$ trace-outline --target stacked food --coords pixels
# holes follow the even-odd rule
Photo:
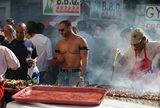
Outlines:
[[[30,85],[32,85],[30,80],[26,81],[27,80],[14,80],[8,79],[4,79],[4,85],[5,89],[15,90],[19,91],[21,89],[26,87]]]
[[[160,96],[158,91],[153,91],[155,92],[151,91],[143,90],[133,89],[129,89],[111,88],[109,89],[108,90],[107,96],[106,98],[119,100],[128,102],[132,102],[135,103],[148,105],[153,106],[159,106]]]
[[[133,88],[122,87],[118,86],[120,87],[109,85],[89,85],[89,87],[103,88],[107,89],[108,92],[107,93],[106,99],[107,98],[115,100],[119,100],[122,101],[131,102],[135,103],[148,105],[153,106],[158,106],[160,105],[159,101],[160,103],[160,91],[158,90],[149,90],[147,89]]]
[[[116,89],[108,89],[108,94],[106,95],[111,96],[123,97],[128,98],[141,99],[154,100],[159,101],[160,99],[160,97],[159,92],[153,92],[142,90],[138,90],[134,89],[136,90],[132,89],[131,90],[127,89],[118,89],[114,88]]]

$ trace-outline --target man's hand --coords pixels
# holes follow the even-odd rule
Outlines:
[[[63,63],[64,62],[64,58],[63,58],[62,54],[58,54],[57,56],[57,60],[59,63]]]
[[[83,81],[83,77],[79,77],[77,81],[77,82],[76,86],[80,86],[78,85]]]
[[[34,59],[30,58],[26,58],[26,60],[28,67],[31,67],[34,63]]]
[[[114,57],[120,53],[120,49],[118,48],[114,49],[113,50],[112,48],[111,53]]]
[[[124,66],[127,65],[127,61],[125,57],[122,56],[119,61],[120,64]]]

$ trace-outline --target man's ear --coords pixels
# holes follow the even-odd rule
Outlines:
[[[146,37],[143,37],[143,41],[145,42],[146,41]]]
[[[28,30],[26,28],[25,33],[26,34],[28,34]]]
[[[71,26],[70,26],[68,28],[71,32]]]

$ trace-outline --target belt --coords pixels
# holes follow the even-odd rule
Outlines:
[[[61,69],[61,72],[74,72],[72,73],[76,72],[80,72],[82,70],[80,69]]]

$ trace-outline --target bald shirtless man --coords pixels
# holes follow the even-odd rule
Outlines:
[[[65,21],[61,21],[59,25],[59,31],[63,39],[61,40],[57,43],[55,53],[53,59],[53,63],[56,65],[61,65],[61,71],[59,72],[58,79],[58,85],[63,86],[73,86],[77,85],[81,82],[84,77],[86,72],[86,68],[88,63],[88,46],[86,40],[83,38],[74,34],[71,28],[72,28],[71,22],[67,21],[69,20],[63,20]]]

